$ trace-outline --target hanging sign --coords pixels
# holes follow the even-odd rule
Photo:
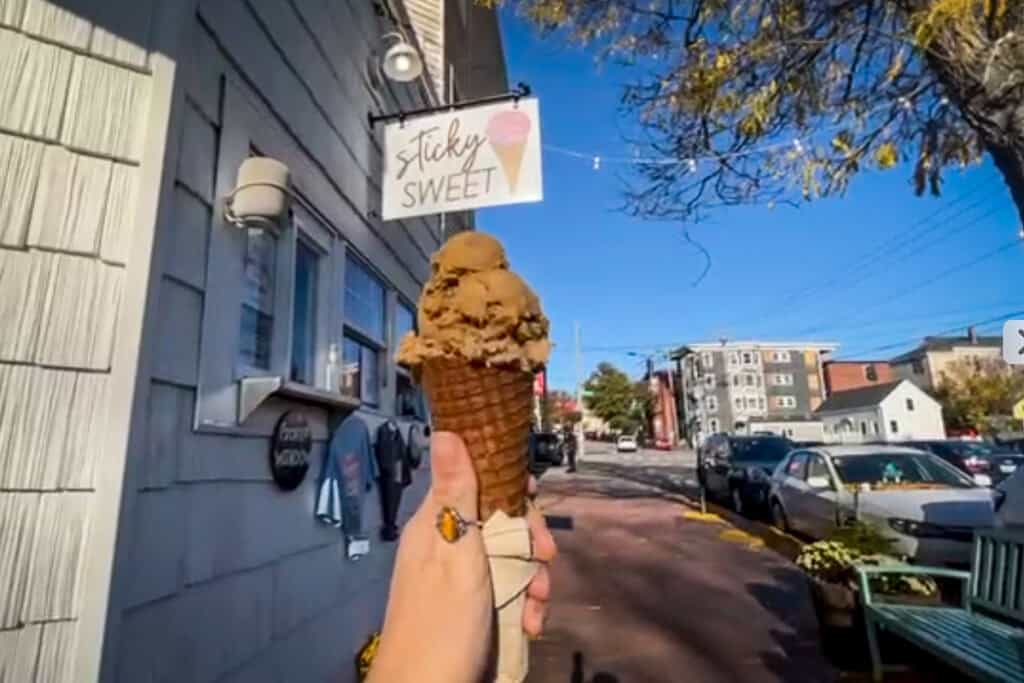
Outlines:
[[[282,490],[293,490],[301,484],[309,468],[309,459],[312,448],[312,431],[304,415],[297,412],[287,412],[282,416],[277,424],[272,441],[270,463],[273,479]]]
[[[491,206],[539,201],[543,199],[540,125],[538,103],[534,97],[419,117],[387,124],[384,135],[384,161],[382,191],[382,216],[386,220],[423,215],[462,211]]]

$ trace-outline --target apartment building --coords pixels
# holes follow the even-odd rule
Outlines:
[[[722,341],[690,344],[679,349],[672,356],[678,362],[682,385],[683,423],[698,442],[710,434],[723,431],[745,430],[752,419],[763,420],[770,419],[775,423],[806,420],[823,402],[826,396],[822,369],[827,356],[838,348],[838,344],[823,342]]]
[[[340,421],[359,420],[371,435],[381,426],[422,433],[409,374],[393,361],[399,338],[415,325],[414,304],[430,271],[429,259],[447,234],[473,224],[469,214],[381,221],[384,131],[367,117],[438,106],[453,91],[466,100],[508,90],[496,12],[466,0],[17,0],[0,3],[0,364],[0,677],[10,682],[279,681],[355,681],[354,654],[381,623],[397,544],[377,538],[382,518],[376,491],[366,497],[361,523],[371,548],[356,561],[341,529],[316,517],[316,500],[327,441]],[[253,156],[272,158],[291,172],[274,186],[290,203],[257,228],[233,221],[227,210],[244,164]],[[414,81],[387,77],[381,59],[400,42],[405,68],[421,60],[427,67]],[[399,514],[406,520],[429,487],[429,462],[416,472]]]
[[[1002,336],[979,336],[973,328],[969,328],[965,336],[926,337],[919,346],[889,361],[893,372],[893,379],[907,379],[925,390],[932,390],[938,387],[942,380],[943,373],[951,363],[963,360],[985,362],[1002,362]]]

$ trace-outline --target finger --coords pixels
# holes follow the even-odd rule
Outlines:
[[[478,520],[478,487],[476,475],[467,449],[461,437],[454,433],[434,431],[431,441],[431,463],[432,475],[430,496],[437,509],[444,507],[453,507],[465,520]]]
[[[527,597],[541,601],[545,601],[549,600],[551,592],[551,582],[549,570],[546,566],[540,566],[535,575],[528,585],[527,590]]]
[[[533,558],[542,562],[550,562],[557,556],[557,546],[542,514],[535,506],[529,505],[527,513],[527,519],[533,546]]]
[[[547,603],[530,598],[527,598],[524,607],[522,625],[524,631],[530,636],[535,638],[540,636],[543,632],[548,610]]]
[[[538,484],[536,479],[534,476],[530,476],[528,480],[528,495],[531,497],[536,496],[538,491]]]

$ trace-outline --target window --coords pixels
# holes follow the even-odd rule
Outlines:
[[[753,353],[753,357],[754,365],[760,365],[761,361],[761,356],[759,352],[755,351]]]
[[[770,376],[772,385],[779,386],[792,386],[794,382],[794,379],[792,374],[775,373]]]
[[[795,408],[797,404],[795,397],[791,396],[777,396],[776,399],[776,405],[780,408]]]
[[[396,373],[396,412],[399,416],[426,419],[426,411],[419,388],[415,385],[407,369],[399,364]],[[395,326],[394,345],[398,345],[408,332],[415,331],[415,310],[400,300],[395,307]]]
[[[755,378],[754,374],[745,374],[745,384],[749,387],[754,386]]]
[[[792,477],[800,479],[804,479],[808,457],[808,453],[797,453],[791,457],[786,466],[786,475]]]
[[[715,389],[715,376],[710,374],[705,376],[705,387],[708,389]]]
[[[865,379],[870,382],[878,382],[878,375],[876,367],[872,364],[865,367]]]
[[[757,374],[759,375],[755,375],[755,384],[758,388],[762,386],[762,380],[761,375]]]
[[[814,454],[809,460],[805,478],[810,479],[814,477],[818,477],[827,479],[831,482],[831,476],[826,463],[822,457]]]
[[[249,369],[271,370],[271,344],[273,333],[275,288],[277,259],[277,238],[268,230],[247,230],[244,266],[243,295],[241,306],[241,320],[239,354],[238,359],[242,375]]]
[[[379,406],[379,350],[372,347],[346,334],[344,341],[341,389],[343,393],[359,399],[364,403],[371,406]]]
[[[776,363],[787,363],[791,360],[789,351],[773,351],[771,354],[771,360]]]
[[[345,275],[345,298],[344,303],[346,324],[354,327],[361,333],[383,345],[385,338],[385,289],[383,283],[365,266],[350,253],[346,256]]]
[[[890,423],[890,431],[894,434],[895,434],[899,433],[898,424],[899,423],[895,420],[891,420]]]
[[[733,376],[733,382],[732,382],[734,387],[739,387],[741,384],[741,378],[739,374]]]
[[[915,406],[914,402],[912,398],[907,398],[906,401],[906,406],[907,410],[911,412],[915,410]]]
[[[757,402],[758,400],[758,408],[761,410],[765,410],[766,404],[766,399],[763,397],[758,397]]]
[[[919,359],[912,359],[912,372],[915,374],[924,374],[924,369],[923,362]]]
[[[744,365],[753,365],[753,353],[744,351],[746,352],[742,352],[742,361]]]
[[[860,424],[860,430],[862,435],[866,436],[868,433],[868,426],[866,421],[861,421]]]
[[[730,367],[735,367],[739,365],[739,358],[738,353],[734,351],[729,353],[728,362]]]
[[[747,397],[745,400],[746,408],[749,410],[755,410],[757,406],[756,402],[756,398],[751,397]]]
[[[718,433],[719,429],[719,420],[716,418],[711,418],[708,422],[709,429],[709,433]]]
[[[705,370],[713,368],[713,354],[710,352],[701,352],[701,362]]]
[[[735,409],[740,410],[744,409],[743,408],[743,401],[742,397],[736,397],[734,400],[734,405]]]
[[[718,402],[717,397],[713,396],[708,396],[705,400],[705,406],[708,412],[717,412],[718,408]]]
[[[301,238],[296,243],[292,330],[292,355],[290,376],[292,380],[308,384],[315,384],[315,367],[317,304],[317,285],[319,277],[319,253]]]

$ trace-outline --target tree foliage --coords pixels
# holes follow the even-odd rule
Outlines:
[[[582,419],[582,415],[578,411],[575,398],[569,392],[562,390],[553,390],[548,393],[547,400],[550,419],[552,424],[576,424]]]
[[[934,396],[942,403],[944,419],[948,428],[959,429],[974,429],[982,433],[991,433],[999,430],[1001,422],[1011,415],[1015,404],[1024,397],[1024,372],[1008,368],[1005,364],[997,360],[978,361],[960,360],[950,364],[944,372]]]
[[[627,194],[629,210],[642,217],[698,220],[714,207],[750,203],[787,203],[844,193],[858,171],[889,168],[912,161],[915,192],[940,193],[944,169],[972,164],[987,150],[1006,179],[1019,210],[1024,210],[1024,3],[1019,0],[507,0],[542,29],[596,48],[602,57],[635,67],[635,77],[625,88],[621,102],[638,123],[636,176]]]
[[[624,372],[609,363],[601,363],[588,379],[584,386],[583,400],[587,408],[604,421],[615,431],[634,433],[640,430],[644,425],[645,409],[649,401],[649,393],[645,384],[635,382]]]

